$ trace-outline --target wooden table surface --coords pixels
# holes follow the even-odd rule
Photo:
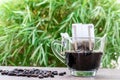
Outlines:
[[[0,71],[1,69],[4,70],[12,70],[16,68],[23,69],[33,69],[33,68],[37,69],[48,70],[55,71],[55,70],[59,72],[64,72],[65,70],[67,74],[63,76],[59,76],[57,75],[53,78],[46,78],[40,79],[36,77],[35,78],[31,77],[30,78],[28,77],[21,77],[13,76],[1,75],[0,73],[0,80],[120,80],[120,70],[118,69],[99,69],[96,76],[94,77],[77,77],[71,76],[69,70],[66,68],[51,67],[19,67],[5,66],[0,66]]]

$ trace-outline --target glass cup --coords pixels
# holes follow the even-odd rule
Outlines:
[[[53,52],[56,57],[64,63],[66,64],[70,71],[71,75],[76,76],[95,76],[98,69],[100,65],[102,56],[104,51],[105,41],[105,36],[101,37],[99,37],[91,38],[89,41],[89,38],[83,37],[70,38],[70,39],[55,40],[51,43],[51,47]]]

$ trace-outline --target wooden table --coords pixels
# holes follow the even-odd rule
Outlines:
[[[37,78],[29,77],[31,78],[27,77],[21,77],[13,76],[1,75],[0,73],[0,80],[120,80],[120,70],[114,69],[99,69],[96,76],[94,77],[77,77],[71,76],[69,70],[66,68],[61,68],[53,67],[55,68],[51,67],[53,68],[49,67],[19,67],[5,66],[0,66],[0,69],[5,70],[12,70],[16,68],[22,69],[20,68],[25,69],[34,69],[32,68],[38,69],[49,70],[53,70],[54,71],[55,70],[59,72],[63,72],[66,71],[67,73],[67,74],[63,76],[59,76],[57,75],[53,78],[48,77],[50,78],[48,78],[40,79],[36,77]]]

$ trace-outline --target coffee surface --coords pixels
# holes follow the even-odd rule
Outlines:
[[[90,55],[86,55],[87,53],[74,52],[65,52],[66,59],[66,63],[69,68],[76,70],[82,70],[80,71],[84,70],[82,71],[88,71],[96,69],[98,69],[100,65],[101,58],[103,53],[101,52],[89,52],[88,54]]]

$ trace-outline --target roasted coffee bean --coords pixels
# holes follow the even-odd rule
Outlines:
[[[15,76],[17,74],[12,71],[9,71],[7,75],[11,76]]]
[[[52,74],[49,76],[52,78],[54,78],[54,75]]]
[[[18,69],[18,71],[23,72],[25,70],[21,69]]]
[[[58,75],[58,72],[57,71],[53,71],[52,74],[54,75]]]
[[[39,76],[35,74],[31,74],[31,77],[37,77]]]
[[[23,74],[22,76],[26,77],[25,76],[27,77],[28,74]]]
[[[58,71],[51,71],[47,70],[33,69],[16,69],[18,68],[11,70],[10,71],[6,70],[1,70],[1,74],[4,75],[12,76],[16,76],[29,77],[37,77],[41,79],[44,78],[48,78],[49,77],[54,78],[55,75],[58,75]],[[62,76],[66,74],[66,72],[63,72],[59,73],[59,76]]]
[[[34,69],[34,71],[39,71],[39,69]]]
[[[27,77],[31,77],[31,74],[26,74]]]
[[[0,73],[3,75],[7,75],[9,71],[5,70]]]
[[[13,69],[13,71],[23,71],[23,69],[20,69],[17,68]]]
[[[14,71],[14,70],[11,72],[15,73],[19,73],[19,71]]]
[[[16,76],[27,76],[25,74],[21,73],[17,73]]]
[[[52,71],[47,71],[48,73],[52,73]]]
[[[34,74],[34,71],[30,70],[29,72],[30,74]]]
[[[64,76],[66,73],[67,72],[63,72]]]
[[[3,70],[0,70],[1,73]]]
[[[45,78],[41,75],[37,76],[40,78]]]
[[[14,69],[12,70],[14,71],[18,71],[18,69],[16,68]]]
[[[59,73],[59,76],[63,76],[67,73],[66,72],[63,72]]]
[[[27,70],[22,72],[24,73],[22,74],[29,74],[29,71]]]
[[[46,72],[50,75],[52,74],[52,71],[50,71]]]
[[[43,73],[45,74],[49,71],[44,70]]]
[[[44,73],[44,71],[40,70],[39,73],[40,74]]]
[[[35,71],[34,74],[39,74],[41,72],[39,71]]]
[[[46,74],[42,74],[44,75],[42,76],[46,78],[50,76],[49,75],[48,73],[44,73]]]

